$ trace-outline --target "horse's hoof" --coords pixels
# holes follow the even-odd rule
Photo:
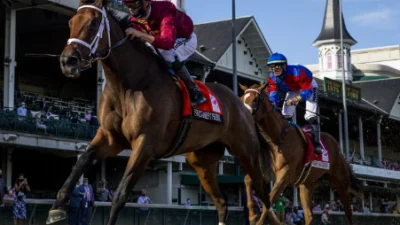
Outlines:
[[[46,223],[46,224],[50,224],[66,219],[67,215],[67,212],[64,210],[60,209],[56,209],[54,210],[50,210],[49,213]]]

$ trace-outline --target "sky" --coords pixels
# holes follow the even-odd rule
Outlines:
[[[318,63],[318,49],[312,45],[312,44],[321,31],[326,2],[325,0],[236,0],[236,17],[240,17],[252,15],[254,16],[267,42],[270,46],[273,52],[279,52],[286,55],[290,64],[301,64],[305,65]],[[352,47],[353,50],[358,49],[378,47],[394,45],[400,45],[400,0],[343,0],[342,6],[345,23],[349,32],[358,43]],[[196,24],[233,18],[232,17],[232,0],[185,0],[185,4],[186,10]]]

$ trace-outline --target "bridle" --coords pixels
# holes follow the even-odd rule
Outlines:
[[[108,58],[110,54],[112,49],[121,45],[128,39],[128,35],[122,39],[118,41],[113,45],[111,45],[110,24],[105,7],[99,8],[93,5],[82,5],[76,10],[78,11],[84,8],[90,8],[95,10],[101,13],[102,17],[97,33],[90,44],[83,40],[76,38],[72,38],[68,39],[67,44],[68,45],[75,43],[82,45],[90,50],[89,59],[80,59],[87,63],[87,65],[81,71],[91,68],[91,64],[96,61]],[[108,43],[108,48],[97,52],[99,42],[103,37],[104,31],[105,29],[107,33]],[[107,52],[106,56],[101,56],[106,50]]]
[[[270,110],[268,110],[263,114],[259,117],[254,116],[259,109],[264,98],[262,94],[267,86],[269,85],[267,84],[261,91],[254,89],[251,88],[246,90],[245,93],[256,93],[257,95],[256,100],[255,98],[256,104],[255,108],[252,108],[252,114],[256,123],[256,124],[262,135],[269,144],[273,143],[275,145],[271,145],[275,150],[274,146],[280,147],[279,146],[283,143],[282,138],[288,131],[291,125],[287,122],[287,126],[282,129],[278,137],[274,140],[271,139],[269,135],[268,135],[260,124],[259,122],[266,117],[271,113],[277,111],[275,110],[280,109],[273,103],[271,103],[272,107]],[[280,148],[276,148],[277,149],[276,151],[280,152]]]
[[[255,97],[256,104],[254,108],[252,108],[252,115],[255,116],[255,115],[259,109],[264,98],[262,94],[268,85],[268,84],[260,91],[256,89],[250,88],[245,91],[245,94],[250,93],[256,93],[257,95],[256,99]],[[254,119],[258,122],[268,116],[268,115],[276,110],[276,108],[275,104],[272,104],[272,108],[273,109],[269,110],[259,117],[254,117]]]

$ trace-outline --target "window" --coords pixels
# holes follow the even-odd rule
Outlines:
[[[338,62],[337,60],[338,69],[342,69],[343,65],[343,60],[342,62],[343,59],[341,53],[340,55],[340,51],[337,56],[337,58]]]
[[[333,67],[332,58],[332,54],[333,53],[329,52],[326,54],[327,62],[327,69],[332,69]]]

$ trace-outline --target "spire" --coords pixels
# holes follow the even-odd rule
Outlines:
[[[327,0],[326,5],[324,19],[322,29],[319,35],[312,45],[317,46],[325,43],[340,42],[340,23],[339,0]],[[347,30],[344,20],[343,14],[342,13],[343,37],[343,42],[351,46],[358,42],[351,36]]]

